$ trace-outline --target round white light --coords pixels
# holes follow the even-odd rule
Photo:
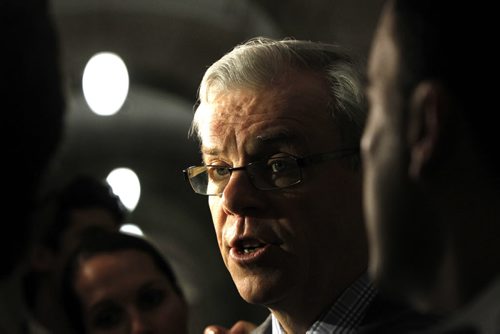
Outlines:
[[[120,227],[120,232],[139,236],[143,236],[144,234],[140,227],[134,224],[125,224]]]
[[[112,189],[113,193],[119,197],[123,204],[129,211],[133,211],[137,205],[139,200],[140,196],[141,189],[139,180],[136,174],[131,169],[125,168],[117,168],[109,173],[106,180]]]
[[[89,60],[84,69],[82,81],[82,86],[85,99],[92,111],[99,115],[107,116],[115,114],[122,106],[128,94],[129,82],[128,72],[125,64],[119,56],[113,53],[103,52],[95,55]]]

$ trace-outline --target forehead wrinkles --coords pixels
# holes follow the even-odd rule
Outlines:
[[[227,94],[219,95],[213,102],[214,106],[212,120],[211,129],[218,132],[222,131],[226,128],[231,128],[237,130],[241,127],[243,123],[254,116],[258,98],[255,94],[250,94],[238,90]]]
[[[199,127],[201,136],[203,153],[216,155],[222,151],[226,151],[234,149],[244,151],[253,147],[258,138],[266,135],[277,136],[276,132],[281,132],[293,133],[293,137],[313,140],[317,136],[316,132],[328,132],[328,139],[330,136],[332,119],[327,110],[328,98],[328,93],[323,81],[314,74],[306,73],[296,76],[292,84],[288,81],[284,84],[263,90],[256,90],[236,89],[216,95],[210,102],[200,106],[205,114],[203,122]]]
[[[230,144],[243,144],[235,142],[243,133],[247,132],[252,128],[254,124],[263,122],[264,119],[275,117],[275,111],[278,107],[276,101],[275,94],[264,94],[260,92],[241,90],[233,90],[224,94],[220,94],[209,103],[200,106],[198,118],[198,129],[199,127],[202,143],[202,147],[205,152],[216,150],[228,149]]]

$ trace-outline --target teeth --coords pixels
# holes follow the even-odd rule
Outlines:
[[[265,245],[255,240],[245,240],[240,243],[237,248],[238,248],[238,252],[241,254],[249,254],[254,252],[259,248],[263,247]]]
[[[245,247],[247,248],[243,248],[243,253],[247,254],[250,253],[255,252],[255,250],[259,247]]]
[[[250,246],[249,245],[242,247],[240,250],[241,253],[247,254],[255,252],[257,248],[259,248],[263,245],[259,244],[254,245]]]

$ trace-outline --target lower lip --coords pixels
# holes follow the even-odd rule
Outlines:
[[[232,259],[236,262],[241,265],[247,265],[252,264],[258,261],[266,254],[269,252],[271,244],[267,244],[262,247],[256,249],[252,252],[246,253],[241,253],[235,248],[231,248],[229,254]]]

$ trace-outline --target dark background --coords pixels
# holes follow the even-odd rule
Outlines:
[[[197,142],[187,137],[199,82],[206,68],[237,44],[255,36],[285,37],[337,43],[349,49],[365,62],[374,28],[383,0],[321,0],[301,1],[253,0],[51,0],[51,12],[59,33],[67,107],[63,142],[44,184],[46,188],[62,184],[76,174],[83,172],[104,179],[111,170],[118,167],[129,167],[137,173],[141,182],[142,194],[138,206],[129,216],[129,221],[140,226],[146,234],[169,258],[177,272],[191,307],[191,332],[200,334],[206,325],[213,323],[229,326],[240,318],[260,322],[267,313],[265,309],[245,304],[240,298],[220,257],[207,204],[207,198],[194,194],[184,181],[181,169],[200,162]],[[93,114],[84,100],[81,88],[81,78],[85,64],[93,54],[108,50],[120,55],[128,67],[130,79],[129,95],[120,112],[113,116],[104,117]]]

